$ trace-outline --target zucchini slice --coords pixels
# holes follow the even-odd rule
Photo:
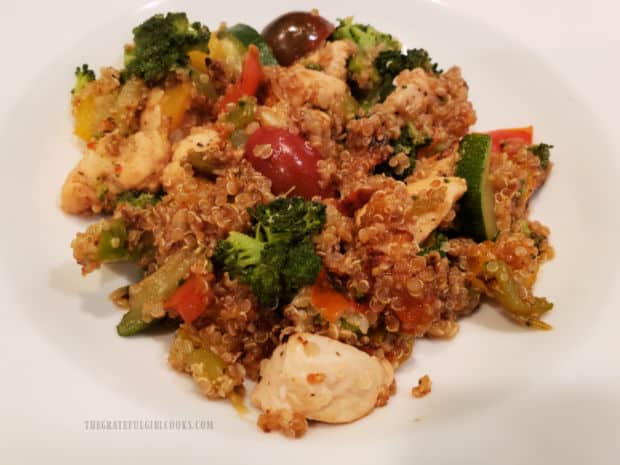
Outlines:
[[[498,232],[494,209],[494,194],[489,177],[489,165],[492,142],[490,135],[474,133],[464,136],[460,144],[459,150],[461,157],[456,168],[456,176],[464,178],[467,184],[467,191],[460,201],[460,210],[459,215],[460,223],[466,233],[470,235],[477,241],[494,240]]]
[[[273,66],[278,64],[278,63],[269,46],[261,34],[253,28],[245,24],[239,23],[227,29],[227,32],[240,42],[246,49],[253,43],[259,50],[262,65],[267,66]]]

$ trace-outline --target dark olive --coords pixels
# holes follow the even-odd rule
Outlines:
[[[280,65],[288,66],[298,59],[321,47],[334,29],[333,25],[318,14],[306,12],[289,12],[277,18],[264,28],[262,34],[274,53]]]

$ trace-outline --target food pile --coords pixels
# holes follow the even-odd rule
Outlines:
[[[451,338],[458,332],[458,319],[474,312],[484,298],[497,302],[509,319],[532,328],[549,329],[540,318],[553,304],[531,293],[540,265],[553,256],[547,227],[528,218],[528,202],[551,172],[550,144],[534,144],[532,127],[477,133],[470,130],[476,119],[466,83],[457,67],[442,70],[424,48],[404,49],[394,36],[348,18],[332,23],[315,12],[289,12],[270,23],[262,33],[243,23],[211,30],[180,12],[152,16],[133,30],[133,41],[125,47],[123,69],[104,67],[96,75],[88,65],[78,66],[71,100],[75,135],[84,142],[83,154],[61,188],[61,208],[69,214],[101,216],[71,243],[75,257],[85,275],[110,262],[132,262],[143,271],[143,279],[113,292],[112,301],[124,311],[116,332],[125,338],[163,325],[176,330],[168,361],[174,369],[189,374],[208,399],[240,399],[246,378],[257,382],[250,399],[262,412],[257,422],[262,429],[301,437],[311,420],[333,423],[351,422],[386,404],[395,390],[394,371],[410,357],[416,337]],[[416,391],[420,397],[431,390],[428,376]]]

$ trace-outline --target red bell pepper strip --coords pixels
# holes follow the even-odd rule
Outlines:
[[[204,277],[197,275],[193,275],[183,283],[164,303],[164,308],[168,310],[174,310],[179,313],[184,322],[190,324],[198,317],[203,314],[208,305],[212,303],[214,298],[213,294],[206,283]]]
[[[492,152],[502,152],[502,144],[508,141],[522,141],[528,145],[532,145],[533,135],[533,126],[527,126],[527,127],[503,129],[494,130],[487,133],[492,139]]]
[[[241,98],[245,96],[255,96],[263,79],[263,75],[259,50],[255,45],[250,45],[244,60],[240,77],[238,81],[228,87],[226,92],[219,101],[218,106],[219,111],[223,110],[229,103],[235,103]]]

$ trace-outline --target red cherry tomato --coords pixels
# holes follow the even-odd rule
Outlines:
[[[277,18],[264,28],[262,33],[280,65],[288,66],[300,58],[320,48],[334,29],[333,25],[324,18],[315,13],[295,11],[287,13]]]
[[[272,192],[277,195],[288,192],[293,188],[292,194],[310,199],[315,195],[325,196],[325,192],[318,186],[319,176],[317,169],[317,162],[323,157],[301,137],[283,128],[261,127],[250,136],[246,144],[245,156],[254,168],[272,181]]]

